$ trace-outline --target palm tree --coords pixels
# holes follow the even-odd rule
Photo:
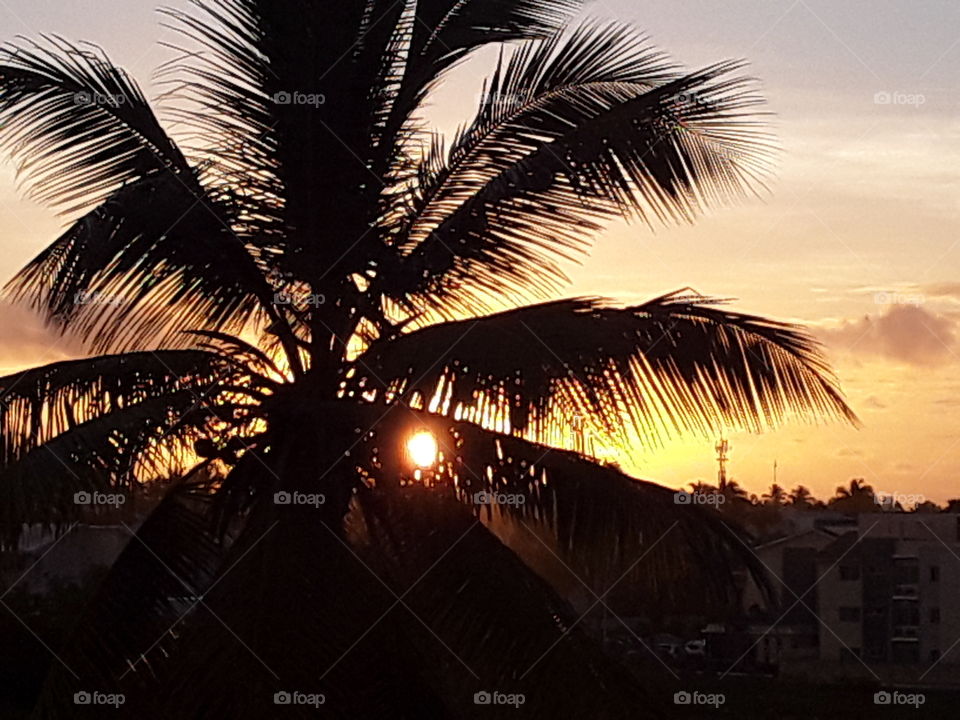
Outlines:
[[[740,485],[738,481],[722,479],[717,490],[729,501],[739,501],[752,502],[751,496],[744,487]]]
[[[852,478],[847,486],[838,486],[835,492],[835,496],[827,503],[831,508],[845,512],[878,512],[880,508],[876,501],[873,488],[862,478]]]
[[[804,509],[809,509],[815,506],[817,502],[809,489],[802,485],[798,485],[788,494],[789,504],[793,507]]]
[[[13,279],[8,290],[89,346],[91,356],[3,377],[0,529],[9,548],[27,523],[64,530],[83,516],[75,492],[131,492],[177,462],[195,463],[136,532],[51,672],[37,714],[72,718],[76,691],[124,692],[130,717],[273,717],[276,701],[324,696],[330,717],[459,717],[474,713],[474,692],[524,693],[529,717],[633,717],[652,700],[591,647],[563,600],[523,561],[541,546],[586,584],[599,602],[618,583],[664,608],[732,599],[731,567],[756,564],[714,512],[676,504],[670,490],[634,479],[561,446],[575,415],[613,443],[730,426],[761,430],[794,412],[853,419],[815,342],[799,328],[736,312],[687,290],[627,308],[599,298],[547,300],[564,281],[560,263],[588,249],[590,236],[608,219],[681,220],[763,184],[769,146],[751,83],[731,61],[686,73],[620,24],[567,26],[579,3],[568,0],[339,0],[195,0],[193,13],[165,11],[186,47],[160,74],[170,90],[162,98],[180,142],[170,137],[134,80],[98,50],[57,39],[5,48],[0,59],[0,141],[15,156],[34,199],[59,207],[74,218],[67,230]],[[449,141],[426,127],[422,110],[457,62],[492,42],[506,45],[474,117]],[[440,454],[415,467],[404,447],[410,435],[426,431],[440,444]]]
[[[768,492],[764,493],[762,497],[765,503],[777,507],[785,505],[787,500],[787,491],[776,483],[773,483]]]

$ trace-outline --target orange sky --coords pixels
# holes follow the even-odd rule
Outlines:
[[[722,4],[705,0],[677,0],[667,3],[607,0],[589,3],[589,15],[633,21],[682,63],[697,65],[729,57],[748,57],[769,98],[783,152],[769,196],[733,208],[715,210],[693,226],[655,229],[618,223],[601,237],[591,258],[570,270],[573,294],[601,294],[632,303],[688,285],[710,295],[737,298],[736,309],[807,323],[825,342],[850,401],[864,422],[862,429],[792,423],[764,436],[731,435],[731,475],[758,494],[770,483],[775,459],[781,485],[805,484],[822,497],[857,475],[885,492],[922,494],[938,502],[960,495],[960,115],[960,4],[946,0],[905,3],[894,0],[744,0]],[[96,41],[149,87],[151,69],[168,55],[152,42],[162,36],[150,0],[103,0],[66,3],[7,0],[0,7],[0,38],[51,32]],[[9,166],[0,169],[0,273],[7,277],[56,235],[64,221],[18,196]],[[673,486],[716,476],[712,439],[684,440],[640,455],[632,471]],[[0,369],[50,362],[77,352],[75,347],[53,338],[21,311],[5,309],[0,330]],[[464,66],[435,99],[433,118],[446,129],[455,126],[463,109],[476,103],[485,57]]]

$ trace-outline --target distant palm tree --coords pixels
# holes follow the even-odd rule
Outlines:
[[[171,139],[134,81],[97,50],[58,39],[6,48],[0,61],[0,139],[19,162],[34,199],[59,206],[78,219],[12,281],[9,291],[88,344],[93,356],[3,378],[0,526],[10,547],[27,523],[67,528],[99,494],[129,492],[179,462],[196,462],[137,531],[52,671],[37,714],[73,718],[76,691],[124,692],[129,717],[270,718],[275,702],[324,694],[330,718],[470,716],[476,691],[524,692],[528,717],[639,717],[651,700],[586,642],[564,602],[523,562],[533,551],[556,557],[600,596],[618,582],[672,612],[688,603],[732,598],[731,565],[753,561],[713,512],[674,503],[673,493],[566,450],[573,419],[614,445],[678,430],[712,434],[725,425],[759,430],[795,411],[853,419],[814,341],[796,327],[733,312],[687,290],[627,308],[593,297],[520,305],[551,296],[564,280],[559,263],[582,252],[605,220],[629,216],[651,222],[691,219],[704,204],[724,201],[763,183],[769,143],[751,86],[730,61],[687,74],[622,25],[565,26],[579,4],[570,0],[219,0],[196,0],[197,14],[165,11],[188,45],[164,70],[165,102],[181,141]],[[472,119],[450,140],[428,130],[422,112],[451,69],[483,45],[510,42]],[[431,432],[441,449],[436,462],[426,435],[416,469],[404,444],[421,430]]]
[[[834,497],[827,503],[831,508],[845,512],[872,512],[879,511],[873,488],[862,478],[850,479],[849,486],[837,486]]]
[[[798,485],[788,494],[789,505],[802,509],[808,509],[815,506],[817,502],[809,489],[802,485]]]
[[[722,480],[717,490],[729,501],[737,500],[750,501],[751,497],[747,490],[740,485],[736,480]]]
[[[776,483],[773,483],[768,492],[764,493],[762,497],[765,503],[777,507],[785,505],[787,500],[787,491]]]

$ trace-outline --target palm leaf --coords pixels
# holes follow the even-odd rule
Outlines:
[[[76,625],[70,637],[58,652],[62,662],[51,669],[33,716],[47,720],[75,717],[77,709],[73,701],[74,693],[95,688],[104,693],[129,692],[135,688],[156,688],[156,664],[176,637],[177,626],[192,603],[211,585],[222,560],[223,550],[213,539],[208,521],[204,516],[203,491],[190,476],[172,488],[130,539]]]
[[[202,394],[214,381],[224,380],[236,371],[229,363],[214,353],[190,350],[149,352],[99,356],[86,359],[67,361],[30,369],[0,378],[0,429],[3,435],[0,464],[7,464],[56,436],[90,420],[150,399],[160,398],[178,390],[193,389]]]
[[[189,182],[189,169],[180,153],[165,134],[136,83],[96,48],[81,48],[56,37],[45,44],[7,45],[0,49],[0,139],[3,147],[20,159],[19,172],[30,180],[35,200],[62,205],[68,213],[101,202],[123,184],[165,171],[179,175]]]
[[[630,478],[615,468],[599,466],[577,454],[537,445],[518,438],[494,434],[463,422],[453,426],[449,452],[460,498],[485,518],[498,536],[547,578],[586,583],[597,595],[611,588],[619,589],[610,602],[617,598],[654,615],[674,612],[709,613],[737,607],[740,571],[748,570],[759,587],[769,593],[769,582],[764,568],[748,548],[748,538],[714,511],[678,501],[676,492],[659,485]],[[522,495],[523,501],[516,504],[476,504],[476,493]]]
[[[399,487],[386,484],[358,496],[358,517],[348,516],[347,525],[359,558],[399,596],[403,591],[403,607],[386,619],[397,623],[430,667],[441,671],[430,675],[454,717],[484,717],[492,711],[495,717],[515,715],[516,709],[476,707],[472,694],[485,690],[524,694],[523,714],[530,717],[581,717],[602,718],[657,717],[657,706],[625,670],[601,655],[598,648],[584,636],[579,616],[470,513],[441,488]]]
[[[639,306],[618,308],[596,299],[556,301],[475,319],[444,323],[376,342],[357,361],[349,393],[375,392],[454,417],[504,429],[543,442],[566,446],[576,423],[603,434],[605,442],[626,442],[624,428],[631,425],[642,440],[652,442],[670,432],[693,430],[709,435],[729,425],[757,431],[784,420],[792,413],[809,413],[857,421],[842,397],[815,341],[795,326],[725,310],[702,296],[674,293]]]
[[[37,256],[7,286],[7,291],[15,300],[28,301],[54,322],[88,340],[98,350],[134,349],[187,343],[192,339],[180,331],[187,329],[239,329],[252,320],[268,315],[279,319],[265,271],[257,264],[255,249],[247,246],[229,227],[229,214],[221,207],[214,208],[171,173],[160,173],[123,187],[100,206],[75,222],[59,239]]]
[[[578,256],[601,221],[620,215],[638,215],[647,220],[689,219],[710,200],[728,200],[762,184],[770,142],[755,109],[760,101],[749,80],[735,75],[739,63],[723,63],[684,76],[630,31],[618,26],[590,26],[567,37],[561,35],[525,46],[494,74],[487,86],[487,98],[473,123],[457,138],[444,167],[420,174],[431,182],[398,198],[407,204],[405,219],[387,230],[390,242],[399,249],[396,257],[379,271],[373,290],[413,309],[425,306],[436,309],[483,307],[485,293],[530,292],[535,283],[543,292],[564,279],[557,261]],[[424,162],[438,165],[434,152]]]
[[[207,423],[232,419],[234,407],[226,404],[206,402],[203,396],[191,389],[171,392],[81,423],[30,450],[0,470],[0,531],[5,545],[14,545],[25,525],[38,524],[57,529],[81,518],[85,507],[76,503],[74,495],[79,492],[129,492],[139,485],[138,476],[155,477],[169,472],[190,455],[196,440],[204,437]]]
[[[396,29],[405,3],[380,0],[323,3],[312,0],[228,0],[224,2],[193,2],[206,18],[168,9],[174,28],[189,42],[181,57],[165,68],[165,78],[177,89],[174,116],[193,132],[193,154],[202,161],[215,187],[238,193],[252,227],[266,232],[287,251],[274,257],[280,271],[304,280],[316,279],[351,247],[375,218],[380,184],[369,167],[387,74],[392,70]],[[298,101],[298,97],[317,99],[315,104]]]
[[[205,435],[208,421],[242,422],[245,408],[232,398],[220,396],[225,388],[234,388],[233,394],[239,393],[237,368],[214,354],[197,351],[172,352],[99,357],[56,364],[1,378],[3,455],[0,470],[0,530],[4,544],[15,544],[25,524],[41,524],[58,528],[80,517],[83,508],[74,502],[75,492],[129,491],[142,480],[168,469],[192,450],[192,443]]]

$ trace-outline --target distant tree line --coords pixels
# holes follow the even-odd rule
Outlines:
[[[691,493],[723,496],[724,501],[716,504],[721,513],[729,515],[763,533],[775,526],[781,519],[781,510],[788,508],[804,511],[819,510],[831,510],[846,514],[887,512],[946,513],[960,513],[960,498],[950,500],[943,506],[918,495],[890,494],[876,491],[864,478],[852,478],[847,485],[838,486],[833,496],[824,501],[815,497],[808,487],[801,484],[789,491],[775,482],[761,495],[750,493],[735,480],[727,480],[715,485],[699,481],[690,483]]]

